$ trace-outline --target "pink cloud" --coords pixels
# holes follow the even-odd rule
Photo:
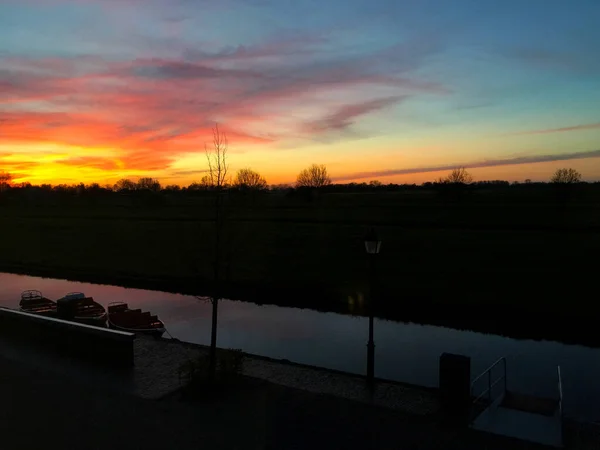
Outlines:
[[[361,103],[351,104],[344,105],[331,114],[317,120],[309,122],[306,126],[309,131],[316,133],[332,130],[344,130],[353,124],[355,120],[367,114],[384,109],[399,103],[407,97],[396,96],[387,98],[373,100]]]
[[[322,119],[308,125],[298,118],[295,127],[308,135],[317,135],[332,129],[343,129],[368,114],[396,103],[407,95],[442,94],[446,92],[444,86],[411,78],[404,69],[401,76],[375,70],[371,55],[331,61],[295,61],[290,65],[261,61],[266,56],[278,56],[294,48],[300,53],[306,52],[320,40],[299,37],[277,42],[267,42],[255,47],[238,47],[208,55],[189,53],[185,59],[143,58],[126,61],[108,61],[98,57],[38,59],[3,58],[0,74],[0,144],[12,142],[48,142],[86,147],[109,147],[119,152],[119,159],[126,168],[149,170],[164,169],[182,155],[202,151],[204,142],[211,142],[211,125],[218,121],[228,136],[231,147],[263,144],[286,140],[270,126],[281,114],[293,116],[294,108],[306,106],[322,110]],[[352,99],[357,91],[365,93],[367,85],[385,87],[391,94],[385,98],[362,98],[343,106],[326,99],[324,94],[341,93]],[[82,155],[82,159],[69,162],[75,165],[93,164],[107,170],[111,167]]]

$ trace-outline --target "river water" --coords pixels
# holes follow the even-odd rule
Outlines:
[[[478,374],[500,357],[507,357],[508,388],[518,392],[557,398],[557,365],[561,366],[564,396],[564,412],[570,416],[587,420],[600,420],[600,350],[548,341],[517,340],[498,336],[426,325],[375,320],[376,360],[375,365],[376,376],[421,385],[434,387],[438,385],[439,356],[444,352],[457,353],[472,357],[472,375]],[[222,300],[219,305],[218,346],[228,348],[239,348],[250,353],[356,373],[365,373],[368,319],[318,311]],[[211,304],[189,296],[152,291],[0,273],[0,306],[17,308],[21,291],[29,289],[39,289],[47,298],[56,299],[71,291],[82,291],[105,306],[112,301],[125,301],[132,307],[151,311],[159,315],[172,335],[182,340],[207,345],[210,340]]]

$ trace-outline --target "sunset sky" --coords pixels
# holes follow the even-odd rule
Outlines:
[[[435,179],[453,167],[466,166],[476,179],[545,180],[558,167],[576,167],[586,180],[600,180],[600,0],[21,0],[0,0],[0,169],[13,173],[17,182],[43,183],[113,182],[120,178],[155,177],[165,184],[187,184],[201,178],[207,166],[203,148],[211,139],[211,126],[217,121],[229,137],[231,171],[248,166],[262,173],[271,184],[293,182],[298,171],[312,163],[326,164],[335,181],[423,182]]]

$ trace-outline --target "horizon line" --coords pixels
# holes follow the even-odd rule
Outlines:
[[[458,164],[450,164],[417,168],[396,169],[392,169],[377,171],[359,172],[332,178],[338,181],[351,180],[378,177],[385,177],[397,175],[406,175],[435,172],[450,171],[460,168],[471,169],[515,165],[531,164],[549,162],[563,161],[594,158],[600,157],[600,150],[594,150],[590,151],[532,156],[486,160],[482,161]]]

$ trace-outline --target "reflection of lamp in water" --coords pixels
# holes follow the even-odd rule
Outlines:
[[[366,251],[369,256],[370,275],[369,280],[369,332],[367,362],[367,382],[370,388],[374,388],[374,350],[375,346],[373,337],[374,315],[374,293],[375,261],[376,256],[379,252],[381,247],[381,241],[372,227],[365,237],[365,247]]]

